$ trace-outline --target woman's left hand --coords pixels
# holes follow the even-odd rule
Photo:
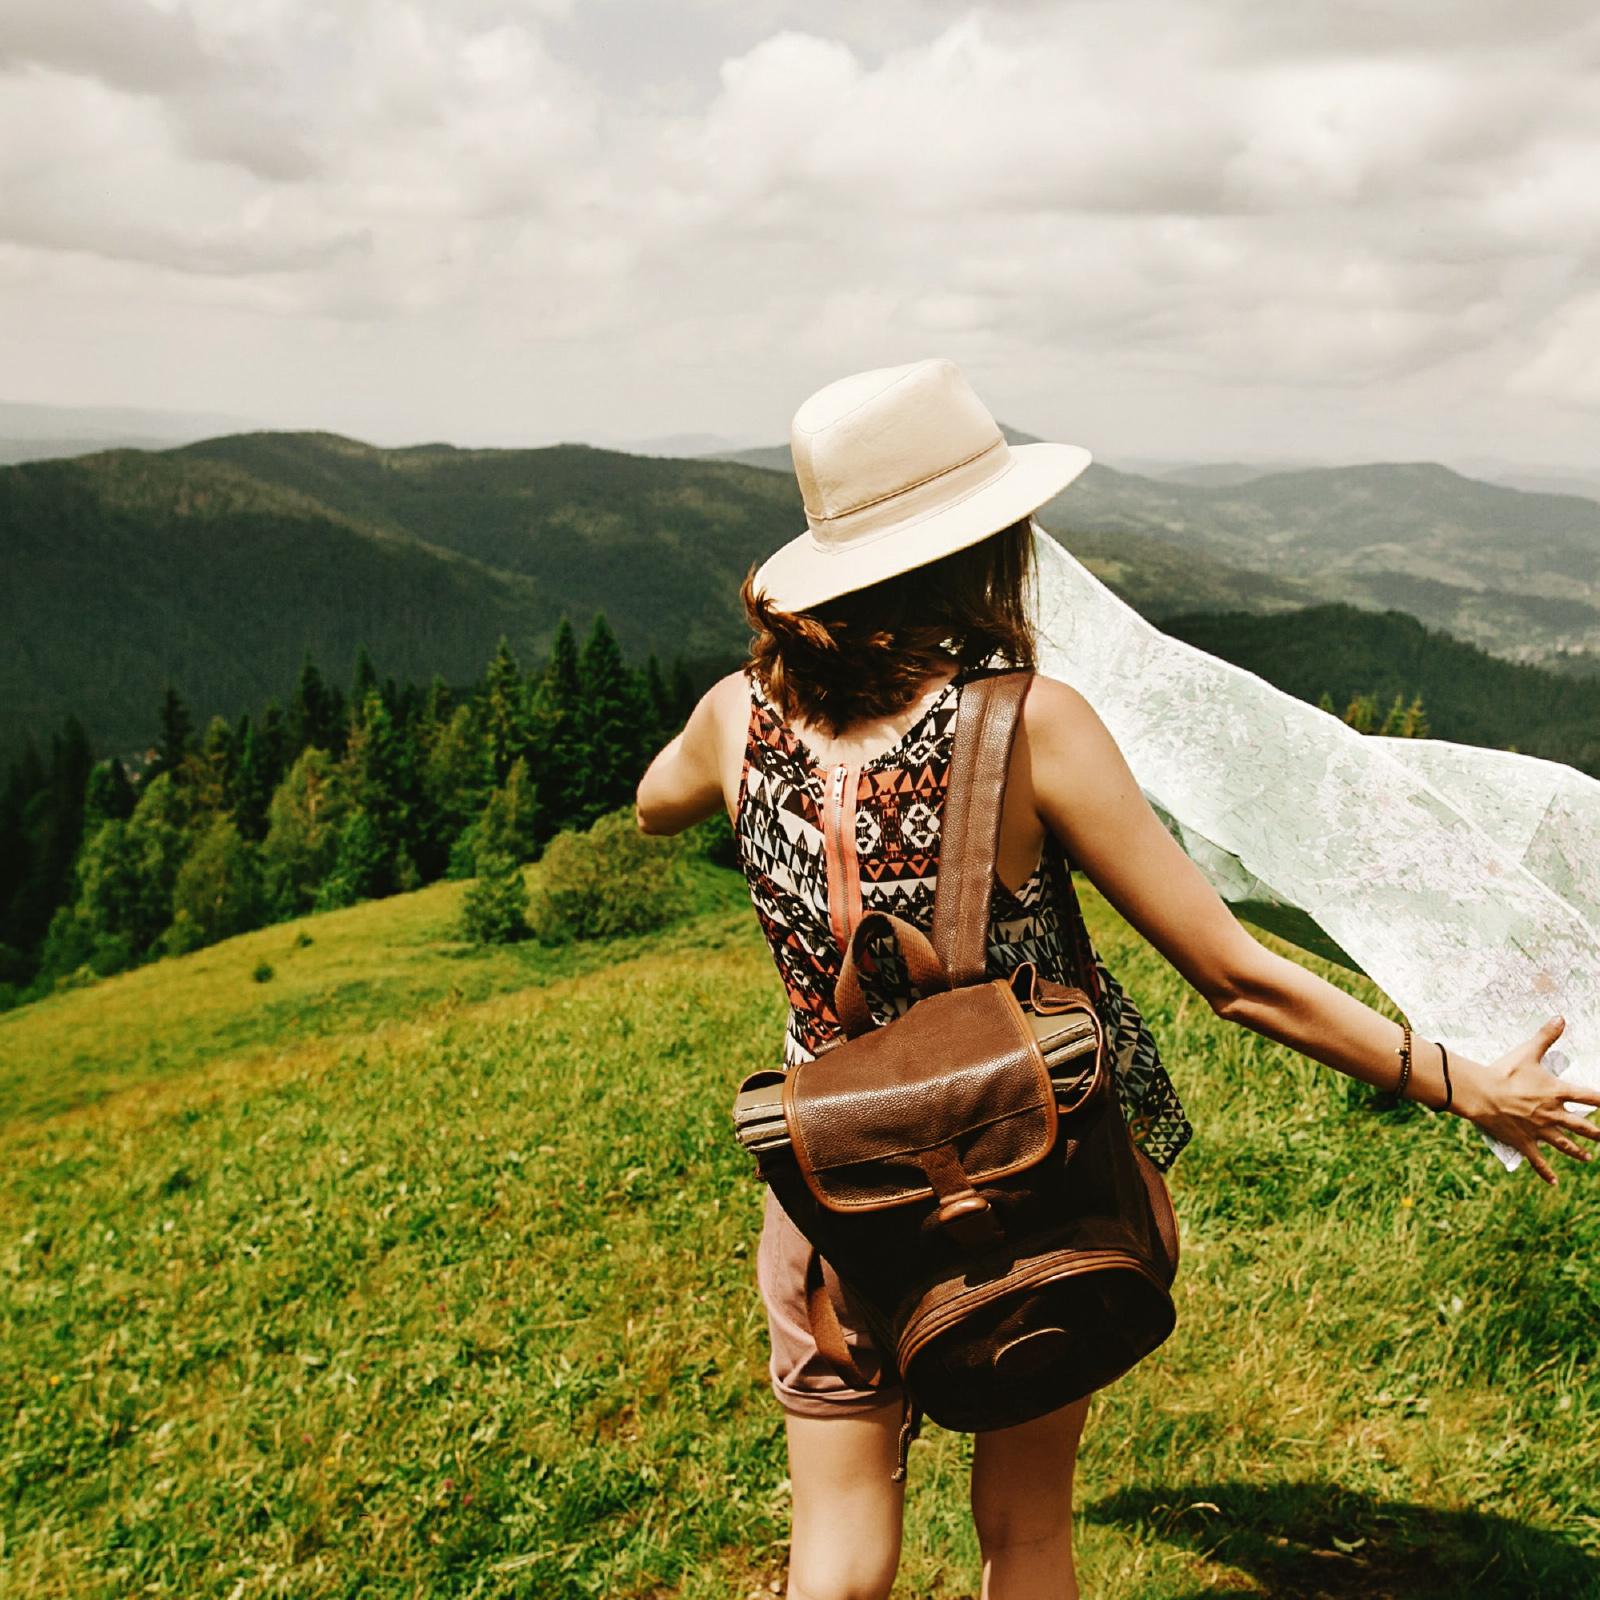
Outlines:
[[[1542,1025],[1526,1040],[1487,1066],[1465,1057],[1452,1062],[1454,1090],[1452,1109],[1504,1144],[1520,1152],[1544,1181],[1555,1186],[1558,1178],[1539,1148],[1541,1141],[1575,1160],[1588,1161],[1594,1153],[1579,1146],[1577,1139],[1600,1141],[1600,1129],[1584,1115],[1567,1110],[1567,1101],[1600,1106],[1600,1091],[1558,1079],[1543,1063],[1544,1054],[1565,1029],[1564,1019],[1557,1017]]]

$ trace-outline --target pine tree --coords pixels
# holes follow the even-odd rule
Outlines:
[[[550,654],[531,699],[531,767],[541,800],[540,837],[543,842],[562,829],[574,825],[582,807],[586,781],[584,766],[587,757],[578,648],[569,619],[562,617]]]
[[[257,726],[256,741],[265,781],[270,793],[284,777],[300,747],[293,745],[287,716],[275,698],[270,698],[262,710]],[[329,753],[337,758],[340,749],[332,749]]]
[[[124,821],[132,814],[137,798],[122,761],[114,756],[97,764],[91,771],[85,793],[84,833],[86,837],[104,822],[113,820]]]
[[[293,744],[293,755],[308,746],[315,746],[337,754],[336,744],[339,740],[339,709],[336,698],[327,686],[307,649],[305,653],[298,681],[290,702],[287,715],[289,736]]]
[[[234,731],[222,716],[213,716],[208,723],[199,749],[195,783],[195,803],[200,810],[219,815],[227,809],[229,795],[233,786],[234,764]]]
[[[521,670],[503,633],[485,675],[484,716],[490,777],[496,786],[504,784],[514,762],[527,753],[529,738],[527,698]]]
[[[169,682],[166,687],[160,713],[160,734],[157,745],[157,754],[146,781],[166,773],[175,773],[193,746],[193,722],[187,707],[175,686]]]
[[[41,768],[37,747],[30,734],[26,740],[22,757],[9,763],[6,785],[0,795],[0,940],[19,948],[23,942],[18,930],[16,895],[27,874],[29,844],[24,822],[26,806],[36,788]]]
[[[79,914],[94,944],[116,946],[121,956],[112,965],[129,965],[145,958],[173,919],[173,893],[181,866],[189,854],[194,836],[195,814],[191,795],[177,784],[172,773],[163,773],[145,784],[129,820],[103,823],[77,861],[75,898]]]
[[[314,909],[322,910],[351,905],[362,899],[377,897],[391,892],[393,877],[393,858],[371,817],[363,811],[352,810],[339,831],[333,867],[318,889]]]
[[[651,713],[653,725],[651,743],[652,748],[658,749],[670,740],[679,730],[670,690],[663,675],[658,657],[652,651],[648,656],[644,676],[644,691]]]
[[[376,695],[381,703],[376,670],[366,646],[362,644],[358,650],[350,703],[352,722],[359,722],[364,717],[372,696]]]
[[[1319,709],[1330,714],[1337,715],[1336,709],[1330,693],[1325,688],[1316,703]]]
[[[35,859],[50,806],[45,766],[32,733],[26,736],[21,756],[11,763],[4,801],[0,806],[0,920],[0,938],[16,949],[31,949],[45,932],[58,899],[48,872],[41,872]]]
[[[1430,738],[1430,725],[1419,692],[1406,709],[1400,732],[1403,737],[1421,739]]]
[[[513,764],[506,783],[500,791],[500,811],[497,824],[500,828],[499,843],[519,863],[535,859],[539,852],[540,829],[538,795],[526,756],[519,756]]]
[[[1371,733],[1376,715],[1376,700],[1372,694],[1354,696],[1346,709],[1342,719],[1357,731],[1363,733]]]
[[[1379,731],[1381,736],[1392,737],[1399,736],[1406,713],[1405,703],[1401,694],[1397,692],[1385,716]]]
[[[10,904],[8,919],[22,938],[6,941],[29,949],[46,930],[57,907],[75,895],[74,862],[82,845],[86,791],[95,759],[84,728],[76,716],[69,715],[51,739],[48,762],[22,807],[23,875]]]
[[[518,758],[509,783],[491,796],[477,825],[477,875],[463,896],[460,930],[463,937],[478,943],[501,943],[520,939],[527,934],[528,887],[518,859],[531,817],[518,815],[519,809],[531,812],[532,798],[525,760]]]
[[[354,803],[369,822],[378,854],[386,865],[372,872],[368,857],[363,855],[360,895],[378,896],[416,885],[414,831],[420,823],[422,795],[417,753],[406,731],[396,726],[377,689],[369,690],[346,757]]]
[[[435,821],[435,844],[442,857],[436,864],[438,870],[455,879],[473,875],[472,834],[469,823],[481,810],[492,787],[486,780],[488,762],[483,758],[484,740],[478,728],[476,709],[470,703],[456,706],[446,725],[437,732],[427,752],[421,777],[428,813]]]
[[[683,657],[679,654],[674,661],[670,694],[673,720],[675,728],[681,728],[687,721],[698,700],[693,682]]]
[[[95,764],[95,756],[86,731],[76,715],[68,714],[59,733],[52,738],[51,784],[62,804],[67,807],[76,822],[81,824],[82,810],[88,778]]]
[[[480,871],[464,892],[459,930],[462,937],[476,943],[508,943],[524,938],[528,932],[527,912],[529,901],[529,889],[522,869],[510,853],[490,851],[481,853]]]
[[[455,708],[455,694],[436,671],[430,680],[423,702],[422,717],[425,724],[430,730],[440,730],[449,723]]]
[[[580,683],[583,701],[585,745],[584,780],[576,825],[584,829],[631,798],[641,774],[643,745],[650,732],[651,718],[643,690],[635,674],[627,667],[616,640],[603,614],[597,614],[580,658]]]
[[[249,713],[241,715],[234,741],[235,759],[226,803],[243,837],[258,844],[265,835],[267,811],[273,787]]]

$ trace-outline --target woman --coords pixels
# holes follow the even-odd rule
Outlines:
[[[963,683],[988,667],[1034,667],[1027,595],[1032,513],[1088,465],[1087,451],[1056,443],[1011,446],[953,365],[931,361],[858,374],[818,391],[796,412],[791,443],[809,526],[745,581],[744,600],[755,633],[749,663],[708,690],[681,733],[656,757],[637,790],[639,827],[672,834],[724,808],[731,817],[756,911],[791,1001],[784,1062],[804,1061],[840,1032],[831,992],[850,933],[866,909],[887,909],[929,929],[950,748]],[[1089,944],[1064,865],[1075,865],[1221,1015],[1363,1081],[1402,1092],[1455,1112],[1525,1152],[1543,1177],[1553,1178],[1538,1141],[1582,1161],[1600,1130],[1565,1108],[1567,1099],[1600,1105],[1600,1092],[1561,1084],[1539,1062],[1563,1027],[1557,1018],[1492,1065],[1452,1055],[1406,1030],[1251,937],[1160,823],[1094,708],[1068,684],[1038,676],[1025,701],[1005,789],[988,960],[993,975],[1031,958],[1049,977],[1077,982],[1092,962],[1131,1131],[1159,1167],[1170,1166],[1190,1132],[1144,1023]],[[757,1268],[771,1333],[770,1382],[785,1412],[794,1506],[788,1593],[797,1600],[888,1595],[899,1558],[903,1485],[892,1480],[902,1396],[834,1278],[828,1284],[867,1387],[832,1369],[811,1339],[802,1283],[807,1244],[769,1194]],[[984,1600],[1072,1595],[1071,1478],[1087,1400],[1021,1426],[976,1435],[970,1496],[983,1557]],[[907,1005],[889,963],[873,1008],[886,1021]]]

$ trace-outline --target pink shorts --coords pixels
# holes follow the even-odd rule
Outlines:
[[[770,1189],[766,1190],[763,1226],[757,1256],[757,1280],[767,1314],[771,1349],[769,1368],[772,1390],[785,1410],[803,1416],[824,1417],[859,1413],[903,1400],[903,1392],[895,1377],[885,1381],[883,1356],[844,1297],[836,1276],[824,1260],[823,1275],[850,1349],[872,1386],[864,1389],[856,1386],[821,1354],[811,1334],[806,1304],[804,1280],[810,1245],[785,1212]]]

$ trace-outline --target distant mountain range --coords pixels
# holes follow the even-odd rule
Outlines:
[[[256,708],[291,684],[307,649],[329,677],[346,682],[363,643],[384,675],[475,679],[501,632],[526,663],[542,655],[563,612],[581,629],[603,609],[630,655],[682,656],[706,671],[737,658],[746,637],[736,591],[748,567],[805,524],[786,448],[723,460],[638,456],[573,444],[528,450],[466,450],[443,444],[386,450],[327,433],[240,433],[154,453],[128,449],[0,468],[0,528],[7,580],[0,584],[0,758],[75,711],[101,749],[132,749],[150,740],[164,683],[176,682],[199,718]],[[1600,638],[1600,504],[1498,489],[1432,466],[1319,469],[1214,486],[1159,481],[1096,466],[1041,515],[1087,565],[1150,618],[1212,610],[1271,616],[1353,593],[1366,608],[1396,604],[1439,626],[1442,614],[1510,649],[1573,647],[1561,664],[1577,676]]]
[[[1241,463],[1182,469],[1159,480],[1097,464],[1039,513],[1040,521],[1086,560],[1117,561],[1125,538],[1144,541],[1126,548],[1126,566],[1142,565],[1154,540],[1174,547],[1201,572],[1256,575],[1246,592],[1267,605],[1331,599],[1373,609],[1399,609],[1490,651],[1533,662],[1565,653],[1600,653],[1600,501],[1565,494],[1531,493],[1477,480],[1432,463],[1310,468],[1261,474]],[[737,452],[733,459],[793,476],[788,450],[780,446]]]
[[[137,407],[96,407],[62,406],[0,401],[0,464],[74,456],[115,448],[162,449],[250,426],[247,419],[212,413],[189,413]]]

